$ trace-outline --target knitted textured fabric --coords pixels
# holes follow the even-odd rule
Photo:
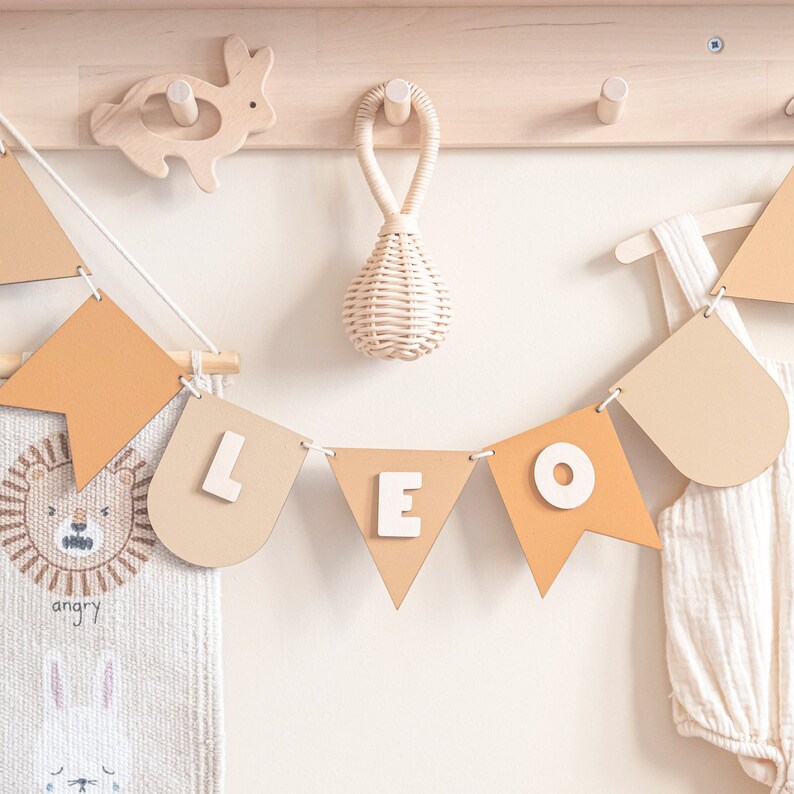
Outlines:
[[[0,587],[2,594],[0,622],[3,674],[0,678],[0,793],[37,792],[56,794],[145,794],[215,794],[222,790],[222,730],[220,642],[220,594],[218,573],[184,564],[161,545],[150,527],[145,504],[148,484],[189,395],[183,392],[170,402],[79,495],[75,490],[65,423],[61,415],[0,408]],[[195,380],[204,389],[218,393],[220,380],[203,376]]]

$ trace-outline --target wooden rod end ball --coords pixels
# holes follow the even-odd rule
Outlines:
[[[166,90],[166,98],[175,121],[181,126],[188,127],[196,123],[199,113],[197,102],[190,84],[184,80],[178,79],[170,83]]]
[[[400,126],[405,124],[410,118],[411,106],[411,87],[405,80],[399,79],[393,79],[387,83],[385,88],[384,109],[385,116],[388,123],[394,126]]]
[[[610,77],[602,85],[597,107],[597,117],[603,124],[616,124],[622,117],[624,112],[629,90],[627,82],[619,77]]]

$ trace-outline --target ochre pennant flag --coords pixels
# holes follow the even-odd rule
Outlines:
[[[588,531],[659,549],[661,545],[654,525],[647,511],[607,411],[597,412],[594,405],[493,445],[494,455],[487,460],[541,595],[545,595],[584,532]]]
[[[779,302],[794,303],[794,223],[794,168],[781,185],[715,286],[711,294],[715,296],[723,285],[728,296]]]
[[[0,157],[0,284],[7,284],[79,276],[77,269],[80,265],[89,276],[90,272],[22,168],[6,145],[4,155]]]
[[[0,389],[0,405],[65,414],[77,489],[81,490],[182,388],[179,379],[184,373],[123,311],[101,292],[101,300],[90,297],[33,355]]]
[[[395,606],[399,608],[475,466],[469,452],[362,449],[336,449],[329,462]]]

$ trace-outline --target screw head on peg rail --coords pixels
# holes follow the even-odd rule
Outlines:
[[[629,90],[628,83],[622,78],[613,76],[607,79],[602,85],[597,107],[597,117],[604,124],[616,124],[622,117],[624,112]]]
[[[409,83],[401,79],[393,79],[385,85],[384,108],[384,112],[387,122],[394,126],[402,126],[409,120],[411,109],[411,89]]]

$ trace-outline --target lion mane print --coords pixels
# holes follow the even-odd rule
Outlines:
[[[71,597],[85,597],[102,594],[121,586],[148,561],[156,539],[148,518],[146,498],[153,471],[132,447],[127,447],[80,492],[76,491],[67,433],[57,433],[29,446],[11,465],[0,483],[0,544],[14,565],[37,584],[55,594]]]

